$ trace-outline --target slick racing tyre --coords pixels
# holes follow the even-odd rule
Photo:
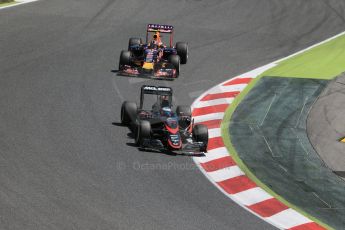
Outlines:
[[[128,52],[132,46],[137,46],[141,44],[142,44],[142,39],[140,38],[131,38],[129,39],[128,48]]]
[[[121,122],[122,124],[127,126],[136,119],[137,111],[137,104],[133,102],[124,101],[121,107]]]
[[[176,74],[178,78],[180,71],[180,57],[177,55],[170,55],[169,58],[169,62],[173,65],[176,70]]]
[[[131,51],[127,51],[123,50],[124,51],[121,51],[119,62],[119,69],[120,69],[125,65],[131,65]]]
[[[179,118],[179,125],[181,129],[186,129],[190,126],[191,122],[191,117],[192,115],[191,108],[190,106],[180,105],[176,107],[176,113]]]
[[[188,60],[188,44],[185,42],[177,42],[176,45],[177,54],[179,55],[181,60],[181,64],[186,64]]]
[[[202,142],[203,144],[203,145],[200,150],[200,151],[205,152],[207,151],[208,139],[208,129],[205,125],[201,124],[198,124],[193,127],[192,135],[195,141],[198,142]]]
[[[179,116],[190,116],[192,115],[191,108],[192,107],[184,105],[181,105],[177,106],[176,110],[176,114]]]
[[[140,121],[137,127],[135,138],[136,145],[140,147],[141,146],[143,145],[143,141],[146,139],[150,139],[151,133],[151,126],[150,122],[146,120],[141,120],[143,121]]]

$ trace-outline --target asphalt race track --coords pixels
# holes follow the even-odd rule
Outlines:
[[[42,0],[38,2],[0,10],[0,222],[0,229],[272,229],[272,227],[238,206],[222,194],[197,170],[189,157],[140,152],[134,147],[127,128],[119,126],[120,106],[123,100],[138,100],[139,86],[150,83],[174,86],[176,104],[189,104],[206,89],[237,74],[245,72],[323,40],[345,29],[344,16],[345,2],[338,0],[294,0],[247,0],[215,1],[199,0],[153,1],[77,0]],[[116,70],[120,51],[127,48],[129,36],[144,36],[146,23],[173,24],[176,29],[175,41],[183,40],[189,42],[190,52],[189,63],[182,67],[180,78],[173,82],[157,82],[119,77],[110,70]]]

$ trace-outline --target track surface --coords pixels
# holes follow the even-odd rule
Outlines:
[[[119,122],[119,108],[124,99],[137,100],[140,85],[151,81],[137,81],[117,77],[111,70],[116,69],[120,50],[127,46],[128,37],[143,35],[146,23],[163,23],[176,25],[176,39],[190,42],[190,62],[183,67],[181,78],[174,82],[158,82],[174,87],[176,95],[176,104],[190,104],[201,92],[223,80],[294,52],[344,30],[344,14],[345,4],[340,1],[317,1],[311,0],[289,1],[274,0],[192,1],[139,1],[43,0],[38,2],[0,11],[0,109],[0,229],[268,229],[272,227],[240,208],[217,190],[194,168],[191,158],[140,152],[129,144],[134,142],[127,136],[128,130],[113,123]],[[151,169],[139,170],[139,163],[144,167],[156,166],[156,170]]]

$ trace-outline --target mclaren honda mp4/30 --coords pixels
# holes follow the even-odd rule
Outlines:
[[[184,42],[177,42],[175,46],[173,46],[173,26],[167,25],[147,24],[146,41],[144,44],[141,38],[129,38],[128,50],[123,50],[120,55],[118,75],[124,76],[141,77],[146,77],[150,78],[172,80],[178,77],[180,72],[180,64],[186,64],[188,59],[188,44]],[[164,43],[164,34],[169,35],[166,43]]]
[[[141,87],[140,105],[138,107],[136,103],[127,101],[123,102],[121,109],[121,122],[122,124],[130,127],[135,137],[135,142],[138,147],[143,150],[166,152],[170,152],[178,154],[202,154],[207,151],[208,139],[208,129],[205,125],[199,124],[194,124],[192,117],[190,106],[177,106],[176,112],[172,112],[172,95],[173,91],[170,87],[152,86],[145,85]],[[151,106],[146,106],[152,108],[144,108],[145,100],[146,97],[151,97],[155,103]]]

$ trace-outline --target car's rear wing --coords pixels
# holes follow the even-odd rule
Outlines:
[[[148,24],[147,27],[146,39],[146,43],[150,42],[149,41],[148,39],[149,33],[154,32],[165,33],[170,34],[169,44],[171,48],[172,46],[173,48],[173,33],[174,27],[170,25],[151,24],[150,24]]]
[[[170,96],[174,93],[173,92],[172,88],[163,86],[157,86],[143,85],[141,88],[141,93],[144,94],[148,94],[163,95]]]
[[[172,96],[173,92],[172,88],[169,87],[159,86],[144,85],[141,87],[140,104],[140,109],[144,108],[143,107],[144,101],[144,95],[146,94],[157,95],[159,96],[157,99],[161,104],[161,97],[160,96],[167,96],[167,99],[166,99],[171,107],[172,100]],[[158,99],[159,97],[160,99]]]
[[[147,27],[147,32],[153,32],[168,33],[172,33],[174,27],[170,25],[166,25],[154,24],[148,24]]]

